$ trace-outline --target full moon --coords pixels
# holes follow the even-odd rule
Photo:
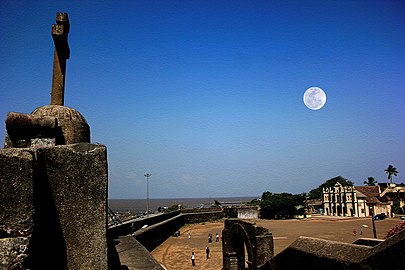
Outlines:
[[[317,87],[311,87],[305,91],[303,98],[304,103],[309,109],[314,110],[318,110],[322,108],[325,105],[326,101],[326,95],[324,91],[321,88]]]

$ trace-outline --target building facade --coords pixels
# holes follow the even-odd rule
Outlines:
[[[394,203],[394,195],[398,193],[400,200],[400,207],[405,209],[405,186],[401,185],[383,183],[376,186],[342,186],[338,181],[333,187],[327,188],[323,188],[323,196],[322,200],[323,208],[323,215],[335,216],[358,217],[364,217],[371,216],[374,211],[374,215],[383,213],[392,218],[392,207]]]
[[[327,188],[323,188],[323,214],[333,216],[359,216],[358,209],[358,200],[355,188],[354,186],[342,186],[338,181],[334,187]]]

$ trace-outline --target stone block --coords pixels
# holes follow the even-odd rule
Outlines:
[[[31,148],[14,148],[0,149],[0,252],[1,269],[108,269],[107,254],[107,157],[105,146],[101,145],[85,143],[35,149]]]
[[[30,241],[30,237],[16,237],[14,238],[6,238],[0,239],[0,269],[11,269],[15,270],[26,269],[30,269],[27,265],[27,260],[29,256],[28,252],[28,248]]]
[[[27,236],[32,233],[34,222],[34,204],[33,193],[34,185],[35,151],[28,149],[22,149],[11,148],[7,149],[0,149],[0,238],[14,237],[19,236]]]
[[[107,184],[107,155],[105,146],[96,144],[81,143],[38,149],[38,163],[42,188],[44,192],[50,191],[51,196],[50,200],[41,202],[44,209],[46,203],[54,204],[54,208],[48,209],[52,214],[52,210],[57,216],[57,224],[53,224],[51,228],[60,227],[66,249],[67,269],[107,269]],[[49,195],[43,194],[44,201]]]

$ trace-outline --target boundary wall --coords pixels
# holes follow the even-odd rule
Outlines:
[[[188,213],[183,213],[176,211],[143,219],[135,219],[123,222],[122,224],[114,225],[108,228],[110,269],[121,269],[136,270],[141,269],[145,270],[154,269],[163,269],[159,264],[148,252],[152,251],[170,237],[174,235],[180,228],[186,224],[198,223],[221,219],[225,217],[224,213],[221,208],[220,211]],[[121,245],[129,245],[133,247],[131,252],[127,254],[119,251]],[[137,261],[137,265],[142,265],[140,268],[128,262],[133,259]],[[133,240],[129,241],[127,237],[131,237]],[[139,248],[140,244],[144,249]]]

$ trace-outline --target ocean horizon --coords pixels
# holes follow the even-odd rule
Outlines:
[[[260,196],[248,196],[244,197],[221,197],[199,198],[149,198],[149,206],[150,210],[156,212],[159,207],[169,207],[175,205],[181,205],[185,208],[197,208],[203,205],[207,207],[213,204],[215,200],[222,202],[249,202],[254,199],[262,197]],[[147,202],[146,198],[141,199],[108,199],[108,205],[111,210],[115,212],[132,212],[136,213],[145,212],[147,207]]]

